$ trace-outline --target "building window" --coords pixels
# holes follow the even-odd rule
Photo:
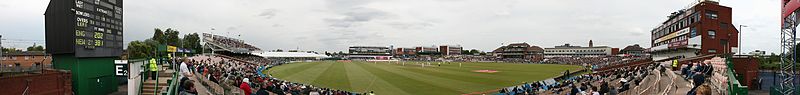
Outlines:
[[[718,19],[718,12],[716,11],[710,10],[706,10],[706,16],[712,19]]]
[[[694,27],[692,27],[690,31],[690,37],[689,38],[695,37],[697,34],[697,29]]]
[[[728,27],[727,24],[728,23],[720,22],[720,25],[719,25],[722,29],[726,29]]]
[[[708,30],[708,36],[712,39],[714,39],[716,34],[714,30]]]
[[[717,52],[716,49],[709,49],[708,52],[711,53],[716,53]]]

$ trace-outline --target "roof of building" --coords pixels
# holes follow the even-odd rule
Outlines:
[[[498,49],[493,50],[493,52],[500,52],[504,50],[506,48],[512,47],[515,46],[520,46],[527,47],[526,50],[527,51],[544,51],[544,49],[538,46],[528,45],[530,44],[524,43],[512,43],[514,44],[510,44],[506,46],[502,46],[497,48]]]
[[[513,44],[509,44],[508,46],[531,46],[527,43],[511,43]]]
[[[612,47],[606,46],[601,46],[587,47],[571,46],[566,47],[558,46],[557,47],[549,48],[544,48],[547,49],[579,49],[594,48],[610,48]]]
[[[544,51],[544,49],[540,47],[536,46],[532,46],[528,47],[528,50],[531,51]]]
[[[632,45],[628,46],[621,50],[619,51],[642,51],[647,50],[641,47],[637,44],[634,45]]]
[[[43,51],[23,51],[21,52],[5,52],[1,55],[4,56],[26,56],[37,55],[42,56],[47,54]]]
[[[492,51],[493,52],[499,52],[503,50],[506,46],[501,46]]]

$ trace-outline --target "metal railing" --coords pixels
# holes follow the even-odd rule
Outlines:
[[[743,84],[739,82],[738,77],[740,77],[741,76],[736,76],[735,72],[733,68],[734,65],[733,64],[731,56],[728,56],[728,58],[726,58],[725,63],[727,66],[728,67],[726,73],[728,77],[728,94],[731,95],[747,95],[748,93],[748,86],[744,86]]]
[[[27,95],[31,94],[29,93],[30,87],[30,82],[33,80],[27,79],[26,80],[26,87],[22,95]]]

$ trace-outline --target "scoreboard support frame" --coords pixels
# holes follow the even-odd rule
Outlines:
[[[106,95],[117,91],[119,86],[118,81],[116,78],[114,66],[114,60],[118,58],[110,57],[82,58],[77,57],[73,54],[52,54],[53,62],[53,68],[58,69],[71,71],[72,75],[74,94],[79,95]]]

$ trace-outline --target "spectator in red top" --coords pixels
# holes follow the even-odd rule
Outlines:
[[[244,91],[244,95],[251,95],[252,91],[250,86],[249,85],[249,80],[248,78],[244,78],[242,83],[240,85],[240,89]]]

